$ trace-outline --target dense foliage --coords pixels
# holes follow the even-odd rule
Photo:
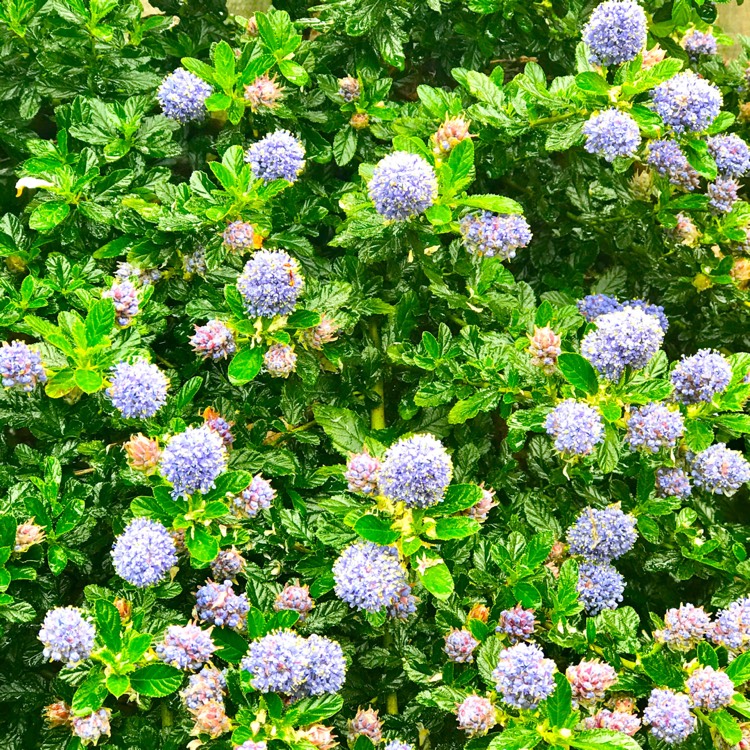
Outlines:
[[[577,748],[750,748],[750,515],[746,435],[750,430],[750,204],[742,198],[750,162],[750,72],[746,50],[727,64],[713,3],[702,0],[521,3],[514,0],[343,0],[316,5],[297,0],[253,13],[240,2],[157,0],[146,14],[139,0],[3,0],[0,15],[3,75],[0,81],[0,421],[0,746],[7,747],[224,748],[246,750],[359,750]]]

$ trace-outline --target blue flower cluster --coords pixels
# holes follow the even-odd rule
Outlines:
[[[17,340],[10,343],[4,341],[0,350],[0,377],[5,388],[15,388],[24,392],[31,392],[36,388],[37,384],[46,382],[47,378],[39,353],[31,349],[22,341]]]
[[[237,280],[237,287],[245,302],[248,314],[252,317],[272,318],[278,315],[287,315],[293,311],[304,286],[304,277],[300,274],[298,262],[283,250],[273,251],[262,250],[257,252],[246,264],[242,273]]]
[[[296,698],[336,693],[343,687],[346,673],[346,665],[341,648],[338,643],[314,634],[306,639],[289,630],[279,630],[251,643],[247,654],[241,662],[241,668],[251,674],[253,687],[263,693],[274,692]]]
[[[696,190],[700,184],[700,175],[690,164],[676,141],[662,139],[649,142],[647,162],[656,169],[658,173],[669,178],[670,183],[687,191]]]
[[[450,661],[457,663],[468,663],[473,661],[473,653],[479,643],[467,629],[454,629],[445,636],[445,641],[444,650]]]
[[[653,100],[657,112],[667,126],[671,126],[675,133],[680,134],[686,131],[699,132],[708,128],[719,114],[723,101],[720,89],[690,70],[679,73],[661,84],[653,90]]]
[[[710,634],[711,639],[717,644],[723,646],[734,654],[747,651],[750,646],[750,596],[745,596],[733,602],[725,609],[719,612],[716,616],[713,629]]]
[[[138,292],[135,286],[128,280],[124,280],[115,282],[110,289],[102,293],[102,297],[111,299],[115,308],[116,322],[119,327],[127,327],[137,315],[139,312],[139,301]]]
[[[174,72],[168,75],[162,83],[157,93],[157,97],[165,116],[181,123],[204,120],[206,113],[205,101],[211,94],[213,88],[195,75],[181,68],[177,68]]]
[[[226,686],[226,680],[221,671],[212,667],[204,666],[200,672],[189,677],[188,685],[181,694],[187,708],[194,711],[211,702],[215,702],[223,705]]]
[[[708,186],[707,191],[709,198],[709,207],[716,213],[729,213],[738,199],[739,182],[733,178],[720,176]]]
[[[458,728],[462,730],[470,737],[482,737],[497,723],[495,706],[487,699],[476,695],[469,695],[458,705],[457,713]]]
[[[211,657],[216,649],[209,632],[203,630],[192,622],[184,626],[173,625],[168,627],[165,633],[163,641],[156,646],[155,650],[159,658],[164,662],[179,669],[194,671],[200,669]]]
[[[310,595],[308,586],[302,586],[294,584],[287,584],[284,588],[277,596],[275,600],[274,607],[275,611],[280,611],[284,610],[295,611],[299,613],[301,622],[305,620],[307,615],[314,607],[314,602]]]
[[[605,610],[616,609],[622,599],[625,583],[623,576],[609,563],[584,562],[579,566],[577,588],[579,599],[588,615],[596,615]]]
[[[141,588],[152,586],[164,580],[171,568],[177,564],[177,555],[174,541],[168,530],[160,522],[145,518],[136,518],[128,524],[122,534],[118,536],[113,546],[111,554],[115,570],[119,576],[134,586]]]
[[[368,187],[369,195],[375,206],[376,211],[387,220],[404,221],[424,213],[435,201],[438,189],[437,180],[433,167],[421,156],[403,151],[396,151],[380,160],[376,166]]]
[[[685,741],[696,729],[697,720],[690,710],[690,700],[688,696],[682,693],[676,693],[672,690],[656,688],[651,692],[647,706],[643,714],[644,723],[650,725],[652,735],[668,744],[677,744]]]
[[[581,353],[588,359],[601,375],[612,381],[617,382],[628,367],[636,370],[644,368],[660,348],[664,338],[664,332],[658,319],[638,307],[626,306],[621,310],[599,316],[596,320],[596,330],[588,332],[581,343]]]
[[[460,229],[464,245],[468,252],[479,257],[497,257],[503,260],[509,260],[515,257],[517,249],[525,247],[530,243],[532,236],[529,225],[523,216],[515,214],[494,214],[488,211],[477,214],[468,214],[461,219]]]
[[[735,134],[723,134],[709,137],[707,142],[710,155],[714,158],[719,172],[730,177],[742,177],[750,168],[750,148],[744,140]]]
[[[674,369],[671,375],[671,379],[677,400],[685,404],[693,404],[701,402],[710,402],[714,396],[726,390],[731,381],[732,375],[731,365],[725,357],[719,353],[708,349],[704,349],[689,357],[684,356]]]
[[[554,676],[556,669],[554,661],[545,657],[541,648],[536,645],[522,643],[505,649],[500,654],[497,666],[492,673],[492,677],[496,684],[496,690],[501,695],[504,702],[515,708],[524,709],[535,709],[540,702],[552,694],[556,687]]]
[[[634,157],[641,143],[640,129],[631,115],[613,108],[593,114],[583,128],[583,132],[586,137],[585,149],[590,153],[599,155],[609,162],[613,162],[618,157]]]
[[[242,517],[252,518],[256,517],[261,510],[266,510],[270,508],[276,493],[269,481],[259,474],[254,476],[249,486],[242,491],[239,496],[230,496],[233,511],[238,515]]]
[[[500,615],[496,632],[507,635],[512,643],[529,640],[535,631],[537,621],[533,610],[524,608],[519,604],[514,607],[515,608],[503,610]]]
[[[713,494],[733,495],[741,486],[750,480],[750,464],[740,452],[727,448],[725,443],[718,443],[709,447],[693,458],[690,468],[691,475],[695,485]]]
[[[664,628],[654,631],[654,637],[658,642],[665,643],[671,649],[682,652],[688,652],[707,637],[712,631],[712,625],[710,617],[702,607],[696,607],[691,603],[679,605],[681,607],[668,609],[664,617]]]
[[[696,29],[693,29],[684,35],[681,41],[681,45],[692,59],[696,59],[703,55],[716,55],[718,46],[716,37],[710,32],[702,32]]]
[[[564,455],[577,456],[584,456],[590,454],[598,443],[602,442],[604,431],[604,426],[598,410],[584,403],[577,402],[573,399],[567,399],[559,404],[547,416],[545,422],[545,428],[548,434],[555,438],[555,449]]]
[[[148,362],[143,358],[138,358],[134,363],[121,362],[115,365],[112,369],[111,385],[106,392],[112,403],[125,418],[152,418],[166,402],[169,382],[166,376],[157,365]]]
[[[109,708],[101,708],[84,716],[71,716],[71,723],[72,734],[81,740],[81,744],[85,746],[90,744],[96,745],[101,737],[105,735],[110,735],[111,728],[110,721],[111,712]]]
[[[371,455],[365,450],[364,452],[351,455],[348,460],[344,476],[348,483],[348,489],[352,492],[360,492],[367,495],[374,495],[378,493],[378,477],[381,466],[379,459]]]
[[[593,322],[602,315],[622,310],[626,307],[638,308],[657,318],[664,332],[668,331],[669,325],[663,306],[652,304],[640,299],[629,300],[621,303],[616,298],[603,294],[588,295],[577,302],[577,306],[582,316],[589,322]]]
[[[39,640],[44,644],[44,657],[53,661],[63,662],[70,665],[89,658],[94,645],[96,631],[93,625],[85,619],[80,609],[73,607],[58,607],[47,612],[38,635]]]
[[[297,362],[297,356],[292,347],[285,344],[278,343],[271,346],[264,354],[264,365],[267,372],[273,377],[286,378],[295,371]]]
[[[252,145],[246,153],[245,161],[250,164],[253,174],[267,183],[279,179],[284,179],[291,183],[296,182],[305,165],[305,151],[302,143],[289,132],[285,130],[277,130]]]
[[[675,467],[662,467],[656,470],[656,494],[660,497],[670,497],[685,498],[690,496],[692,490],[688,475],[683,469]]]
[[[195,332],[190,341],[194,351],[205,359],[210,358],[214,360],[225,359],[235,353],[236,347],[233,333],[221,320],[213,319],[202,326],[195,326]]]
[[[213,577],[218,580],[230,580],[234,581],[244,570],[246,562],[242,555],[234,548],[220,551],[211,563],[211,569]]]
[[[228,449],[233,445],[235,439],[231,429],[234,423],[230,422],[225,419],[212,408],[208,407],[203,413],[204,419],[204,425],[216,433],[220,436],[225,447]]]
[[[566,677],[571,686],[574,705],[583,704],[589,704],[604,700],[606,691],[612,687],[618,680],[617,672],[610,664],[601,662],[597,660],[582,660],[576,665],[569,666],[566,671]]]
[[[589,49],[589,62],[598,65],[610,65],[623,63],[635,59],[645,46],[647,35],[647,19],[643,8],[633,0],[607,0],[596,7],[583,30],[583,40]]]
[[[620,557],[632,549],[637,539],[637,533],[635,529],[635,519],[632,515],[624,513],[617,504],[603,509],[588,508],[581,513],[574,524],[566,531],[571,553],[583,556],[590,562],[607,563]]]
[[[255,234],[253,225],[247,222],[237,220],[232,222],[227,226],[222,235],[223,243],[228,249],[240,251],[253,248]]]
[[[403,502],[408,508],[427,508],[442,502],[452,477],[453,468],[451,458],[440,441],[431,434],[420,434],[407,438],[401,439],[387,450],[378,477],[379,488],[382,495],[394,502]]]
[[[196,492],[206,493],[215,486],[215,479],[226,470],[227,464],[226,450],[221,435],[204,425],[200,427],[187,427],[184,432],[173,435],[169,440],[161,456],[160,471],[163,477],[173,485],[172,494],[175,498],[181,496],[185,497]]]
[[[732,701],[735,690],[734,684],[727,674],[710,666],[705,666],[696,670],[686,681],[687,690],[694,705],[698,708],[710,711],[715,711],[729,705]]]
[[[399,589],[397,598],[391,604],[387,605],[386,611],[388,616],[394,619],[407,620],[411,614],[416,612],[417,598],[411,593],[412,589],[408,584],[404,583]]]
[[[226,627],[239,630],[244,627],[249,606],[246,593],[235,594],[230,580],[226,580],[222,583],[209,581],[196,592],[196,603],[195,612],[200,621],[221,627]]]
[[[402,589],[406,585],[405,572],[399,561],[397,548],[393,547],[380,546],[370,542],[358,542],[346,548],[335,562],[333,568],[336,595],[355,609],[376,612],[394,603],[400,598]]]
[[[656,453],[663,448],[668,449],[674,448],[684,432],[684,421],[681,412],[669,408],[659,403],[652,402],[633,411],[627,422],[628,430],[625,438],[632,449],[642,449],[647,452]]]

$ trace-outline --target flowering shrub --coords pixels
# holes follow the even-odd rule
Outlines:
[[[147,15],[139,0],[5,0],[0,11],[0,35],[7,64],[1,90],[3,169],[0,173],[0,636],[0,735],[2,747],[289,750],[429,750],[744,748],[750,747],[750,537],[748,437],[750,433],[750,211],[744,178],[750,169],[750,48],[727,64],[713,4],[697,0],[522,3],[496,0],[248,4],[244,2],[153,0]]]

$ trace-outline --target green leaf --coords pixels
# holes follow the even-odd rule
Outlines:
[[[473,506],[482,499],[483,491],[481,487],[473,484],[461,484],[457,485],[451,485],[447,488],[444,500],[435,507],[430,509],[430,515],[435,516],[439,516],[450,515],[468,509]]]
[[[479,648],[476,658],[477,666],[479,673],[486,685],[490,686],[494,689],[496,684],[492,674],[498,664],[499,656],[503,648],[501,640],[493,635],[483,642]]]
[[[437,539],[446,540],[463,538],[474,535],[480,530],[480,523],[474,519],[467,517],[454,517],[452,518],[438,518],[435,527],[435,535]]]
[[[228,371],[229,380],[233,385],[240,386],[252,381],[259,374],[263,364],[263,352],[261,348],[257,346],[250,348],[242,349],[234,356],[229,366]]]
[[[750,415],[744,414],[728,414],[715,417],[713,420],[714,424],[737,434],[750,434]]]
[[[351,453],[358,453],[362,451],[368,436],[368,431],[362,418],[354,412],[348,409],[333,406],[317,405],[313,408],[315,420],[331,440],[335,450],[346,456]]]
[[[656,652],[658,653],[643,655],[642,662],[643,667],[647,674],[657,684],[666,686],[678,690],[682,690],[684,685],[683,677],[681,670],[669,661],[663,652]]]
[[[227,42],[222,40],[213,49],[212,57],[214,64],[216,83],[228,93],[233,88],[235,77],[235,72],[236,58],[233,49]]]
[[[742,729],[736,719],[729,714],[724,708],[711,714],[711,719],[722,736],[732,747],[738,744],[743,736]]]
[[[513,726],[504,730],[499,734],[494,736],[488,746],[488,750],[526,750],[535,747],[542,739],[541,735],[533,729],[529,728]]]
[[[131,686],[139,694],[150,697],[163,697],[175,692],[180,688],[183,680],[183,672],[169,665],[154,663],[141,668],[131,674]]]
[[[566,721],[572,712],[572,692],[570,684],[566,677],[557,672],[554,676],[556,687],[553,693],[546,700],[543,705],[546,707],[547,715],[553,727],[561,727],[565,726]]]
[[[32,212],[29,218],[29,227],[37,231],[46,232],[52,229],[62,222],[69,214],[71,209],[69,204],[59,201],[50,201],[38,205]]]
[[[185,544],[193,560],[200,562],[210,562],[215,558],[219,551],[219,543],[217,539],[211,535],[202,526],[195,526],[185,534]]]
[[[85,681],[79,686],[74,695],[71,706],[74,714],[78,716],[86,715],[101,708],[107,696],[108,692],[105,682],[103,671],[99,668],[93,668]]]
[[[580,750],[642,750],[640,744],[633,738],[621,732],[609,730],[592,730],[582,732],[567,740],[571,747],[577,748]]]
[[[593,71],[586,71],[578,74],[575,78],[577,88],[585,92],[600,96],[608,96],[610,87],[605,78]]]
[[[464,196],[456,200],[457,205],[481,209],[501,214],[522,214],[523,210],[522,206],[514,200],[496,195],[487,194],[481,195]]]
[[[433,226],[439,226],[447,224],[452,221],[452,213],[450,208],[445,205],[436,204],[427,209],[425,216]]]
[[[106,686],[109,692],[116,697],[119,697],[125,693],[130,687],[130,679],[125,675],[115,675],[113,674],[108,677],[106,681]]]
[[[248,647],[248,642],[242,635],[229,628],[214,628],[211,632],[211,636],[213,641],[217,647],[216,655],[225,660],[233,664],[238,664],[244,657],[247,653]]]
[[[305,310],[297,310],[289,317],[286,323],[286,328],[305,329],[317,326],[321,321],[321,313]]]
[[[115,310],[111,299],[103,299],[96,302],[88,312],[85,322],[86,337],[89,348],[102,343],[112,330],[115,322]]]
[[[702,451],[709,447],[713,442],[714,438],[713,430],[709,424],[696,418],[686,420],[685,439],[686,443],[689,449],[697,453]]]
[[[424,573],[419,573],[420,580],[426,589],[437,598],[443,600],[449,598],[454,590],[454,582],[450,572],[445,563],[441,562],[426,569]]]
[[[449,185],[450,191],[455,192],[463,189],[473,181],[475,175],[474,158],[474,146],[473,142],[470,138],[466,138],[458,143],[451,151],[447,163],[450,170],[451,179]]]
[[[735,685],[739,687],[750,679],[750,653],[745,652],[729,663],[726,669],[727,674]]]
[[[309,81],[309,76],[306,70],[299,64],[291,60],[282,60],[277,64],[282,75],[290,82],[295,85],[300,87],[306,85]]]
[[[296,726],[302,726],[322,721],[334,715],[340,711],[343,706],[343,699],[341,695],[324,695],[317,697],[304,699],[296,703],[287,712],[285,716],[285,720],[288,724]]]
[[[90,394],[94,393],[100,390],[104,384],[104,380],[101,374],[95,370],[83,369],[76,369],[74,375],[75,384],[85,393]]]
[[[389,522],[377,516],[368,514],[358,519],[354,526],[354,530],[364,539],[382,545],[389,545],[394,543],[400,536],[399,532],[392,530]]]
[[[461,424],[475,417],[481,412],[485,412],[490,411],[495,408],[502,398],[502,393],[495,388],[485,388],[466,399],[458,401],[452,408],[448,415],[448,421],[452,424]]]
[[[599,383],[596,371],[589,361],[579,354],[573,353],[562,353],[558,358],[558,366],[561,373],[565,379],[575,387],[589,394],[594,395],[599,391]]]
[[[104,599],[98,599],[95,604],[96,631],[108,649],[115,653],[119,652],[121,645],[121,630],[122,626],[120,614],[114,604]]]

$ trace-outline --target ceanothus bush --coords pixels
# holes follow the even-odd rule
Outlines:
[[[732,30],[713,2],[626,0],[530,4],[488,0],[350,3],[140,0],[8,0],[0,13],[0,42],[4,54],[0,187],[0,687],[2,747],[269,750],[378,746],[387,750],[486,748],[736,748],[749,742],[750,564],[750,201],[750,43],[742,38],[727,56]]]

